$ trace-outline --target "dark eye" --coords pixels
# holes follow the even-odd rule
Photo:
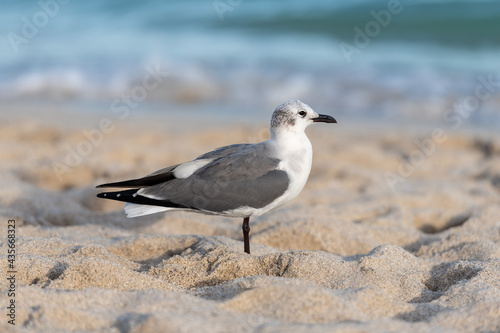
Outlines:
[[[305,117],[307,113],[304,111],[302,110],[297,113],[302,117]]]

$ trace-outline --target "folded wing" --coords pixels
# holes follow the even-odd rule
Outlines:
[[[261,208],[269,204],[282,195],[288,188],[290,180],[286,172],[278,169],[279,160],[269,156],[266,152],[266,146],[262,144],[255,145],[235,145],[224,147],[200,156],[193,161],[163,169],[143,178],[115,183],[105,184],[98,187],[132,187],[140,189],[126,191],[102,193],[97,196],[142,205],[151,205],[183,209],[193,209],[217,214],[243,207]]]

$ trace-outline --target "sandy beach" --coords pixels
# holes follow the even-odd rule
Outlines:
[[[0,302],[2,309],[0,332],[413,332],[500,332],[500,134],[461,127],[453,131],[445,122],[430,126],[381,126],[338,119],[338,126],[311,126],[307,131],[315,152],[310,179],[299,197],[290,203],[251,221],[252,255],[244,254],[240,219],[179,212],[164,213],[133,219],[126,218],[121,203],[96,198],[98,184],[139,177],[173,164],[190,160],[211,149],[233,143],[256,142],[268,139],[268,118],[257,119],[254,123],[217,122],[209,118],[195,119],[188,114],[171,117],[159,114],[136,113],[121,119],[119,114],[70,111],[60,108],[5,104],[0,119],[0,213],[2,224],[0,253],[2,272]],[[8,223],[15,224],[15,297],[7,296],[12,281],[8,280]],[[15,299],[15,327],[8,323],[9,303]]]

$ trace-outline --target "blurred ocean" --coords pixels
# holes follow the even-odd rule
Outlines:
[[[0,100],[16,100],[97,101],[110,104],[142,83],[149,70],[156,68],[169,73],[158,87],[148,90],[146,102],[169,104],[214,104],[274,107],[289,98],[299,98],[315,107],[352,117],[440,120],[458,105],[471,102],[478,89],[485,95],[465,118],[476,124],[500,124],[500,1],[391,0],[339,1],[317,0],[171,0],[167,1],[97,0],[78,1],[58,0],[2,0],[0,15]],[[486,88],[479,77],[492,83]]]

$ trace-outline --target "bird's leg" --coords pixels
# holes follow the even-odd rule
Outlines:
[[[250,249],[249,234],[250,230],[249,221],[249,217],[245,217],[243,221],[242,230],[243,230],[244,244],[244,252],[250,254]]]

